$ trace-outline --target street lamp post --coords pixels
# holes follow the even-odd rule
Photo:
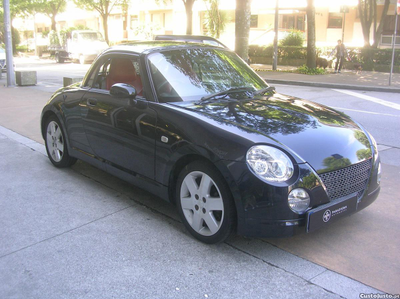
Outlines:
[[[391,86],[392,77],[394,64],[395,50],[396,42],[397,32],[398,14],[398,10],[400,9],[396,9],[395,23],[394,34],[393,38],[392,39],[392,52],[391,69],[389,79],[389,86]]]
[[[272,67],[274,71],[277,70],[278,51],[278,27],[279,9],[279,0],[276,0],[275,15],[275,22],[274,26],[275,26],[274,30],[275,32],[274,41],[274,45],[273,62],[273,67]]]
[[[340,7],[340,10],[343,14],[343,19],[342,36],[342,41],[344,44],[344,40],[345,26],[345,21],[346,13],[350,12],[349,11],[349,7],[346,5],[344,5]]]

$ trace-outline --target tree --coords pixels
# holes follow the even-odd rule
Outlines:
[[[192,18],[193,14],[192,11],[194,3],[197,0],[182,0],[184,4],[186,13],[187,20],[186,29],[186,34],[191,35],[192,33]]]
[[[99,13],[102,19],[104,33],[104,37],[107,43],[109,43],[108,30],[108,18],[111,12],[115,6],[120,5],[126,5],[127,1],[125,0],[74,0],[74,3],[79,7],[88,11],[95,10]]]
[[[381,37],[383,31],[384,21],[387,16],[388,11],[390,3],[390,0],[385,0],[384,7],[382,12],[381,17],[378,28],[376,30],[374,40],[373,47],[377,48],[378,45],[380,41]]]
[[[250,30],[251,8],[251,0],[236,0],[235,21],[235,51],[240,57],[246,61],[249,61],[248,50],[249,38]]]
[[[314,0],[307,0],[307,67],[312,69],[316,68],[316,49],[315,42],[316,38],[315,29],[315,9]]]
[[[57,31],[56,30],[56,21],[55,19],[58,13],[65,11],[67,2],[66,0],[52,0],[48,1],[44,0],[37,0],[33,2],[32,1],[33,10],[34,10],[39,13],[42,13],[48,16],[51,20],[51,30]]]
[[[12,21],[16,16],[21,15],[27,15],[32,14],[32,8],[30,0],[10,0],[10,24],[12,24]],[[12,45],[14,54],[16,51],[16,45],[19,44],[20,39],[19,37],[19,33],[16,29],[11,26],[12,36]],[[1,20],[3,20],[3,1],[0,1],[1,15]],[[4,26],[4,22],[2,22],[1,24],[0,22],[0,27],[3,31],[2,32],[5,30]],[[4,34],[5,33],[0,33],[0,36]]]
[[[370,31],[372,23],[374,20],[374,16],[376,13],[376,0],[359,0],[358,5],[358,9],[363,33],[364,41],[364,46],[369,47],[370,45]]]

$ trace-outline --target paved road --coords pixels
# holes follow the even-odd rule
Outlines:
[[[308,88],[282,85],[277,87],[278,92],[294,95],[335,107],[349,114],[364,125],[376,138],[380,148],[384,169],[382,184],[383,189],[379,198],[371,207],[324,230],[308,235],[301,235],[293,238],[276,240],[251,240],[235,237],[224,245],[228,246],[284,270],[343,297],[353,298],[360,288],[353,288],[353,281],[336,273],[339,273],[389,293],[400,293],[398,282],[400,278],[400,263],[396,257],[400,248],[399,223],[396,204],[399,198],[395,188],[400,184],[399,175],[400,171],[399,158],[399,110],[395,108],[399,102],[393,94],[379,93],[367,93],[372,97],[386,102],[380,102],[370,98],[362,98],[363,93],[347,94],[340,91],[316,88]],[[15,92],[12,100],[0,101],[0,125],[11,129],[35,140],[42,142],[37,124],[39,120],[40,111],[52,91],[61,83],[63,74],[74,75],[74,66],[78,69],[78,74],[82,75],[88,67],[75,64],[56,65],[49,61],[43,64],[39,61],[31,63],[34,67],[43,66],[38,74],[38,86],[30,88],[18,88]],[[164,209],[164,205],[150,196],[82,163],[78,163],[72,170],[79,179],[79,175],[99,183],[103,186],[119,191],[122,195],[132,199],[168,219],[177,219],[175,211],[169,207]],[[322,266],[323,272],[312,270],[306,265],[296,266],[297,262],[296,256],[302,257],[301,261],[312,261],[311,266]],[[203,255],[207,249],[195,247],[191,249]],[[15,111],[22,111],[23,117],[16,118]],[[29,97],[33,89],[38,97]],[[188,235],[184,242],[193,242]],[[326,295],[321,291],[321,298]],[[289,251],[295,255],[287,255]],[[257,292],[252,294],[265,294]],[[249,284],[253,286],[250,279]]]

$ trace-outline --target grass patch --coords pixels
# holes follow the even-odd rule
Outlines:
[[[312,75],[322,75],[327,73],[325,69],[321,68],[310,68],[305,65],[304,65],[302,66],[301,66],[295,71],[296,73]]]

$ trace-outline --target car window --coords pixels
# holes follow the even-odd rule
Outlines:
[[[160,102],[171,102],[199,100],[203,96],[227,90],[232,88],[247,87],[257,90],[268,86],[265,81],[261,78],[242,60],[238,57],[235,53],[221,49],[199,48],[192,48],[182,50],[182,49],[149,54],[148,60],[153,84]]]
[[[139,96],[143,94],[143,89],[138,57],[125,55],[111,55],[98,62],[90,76],[85,86],[109,91],[114,84],[119,83],[123,83],[131,85],[135,87],[136,91]]]
[[[205,40],[201,41],[205,44],[212,45],[212,46],[216,46],[224,48],[224,46],[218,42],[217,41],[209,40]]]

